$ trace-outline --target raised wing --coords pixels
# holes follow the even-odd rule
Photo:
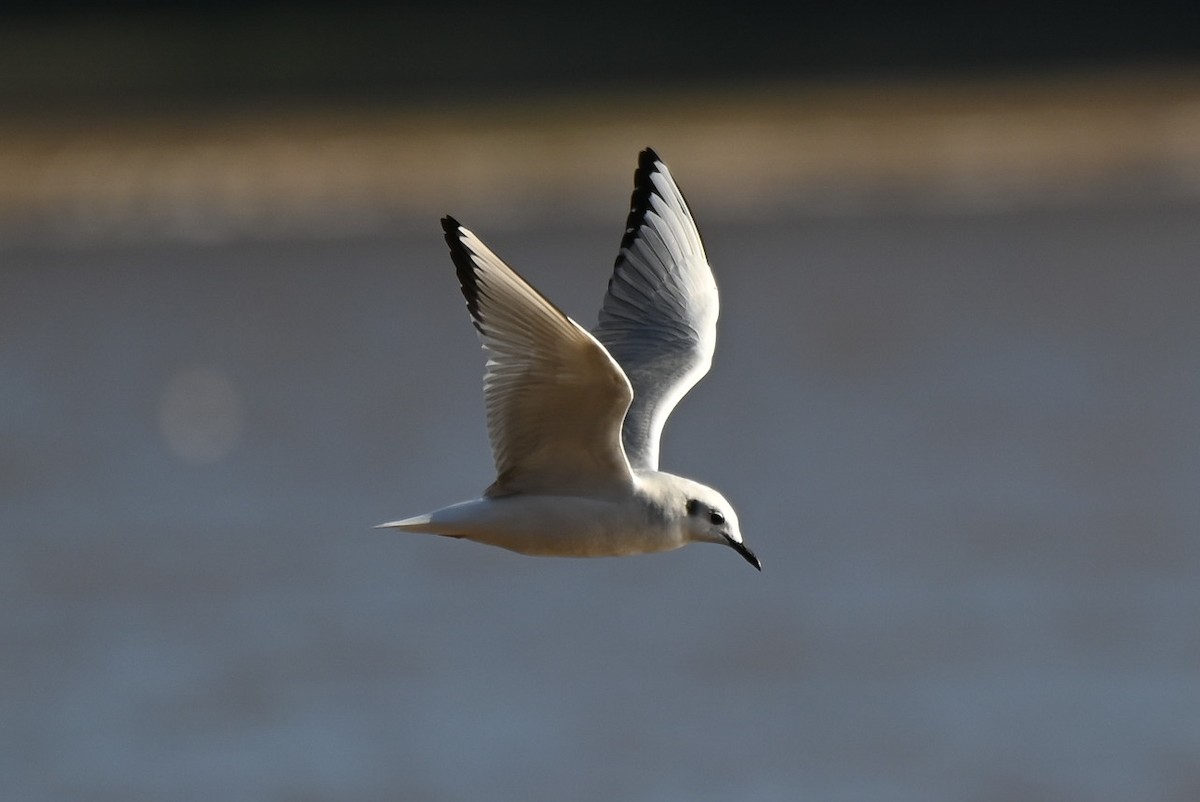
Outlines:
[[[634,399],[623,425],[623,440],[627,456],[633,468],[658,470],[660,434],[669,415],[681,398],[709,369],[715,345],[719,303],[716,285],[698,232],[687,205],[665,164],[648,148],[640,153],[627,225],[599,317],[595,335],[622,367],[633,387]]]
[[[621,444],[621,424],[633,396],[630,384],[622,370],[595,338],[551,303],[495,255],[473,233],[448,216],[441,221],[469,311],[488,354],[484,385],[488,429],[498,476],[486,494],[494,497],[521,493],[551,495],[598,495],[608,488],[616,492],[629,489],[633,475]]]

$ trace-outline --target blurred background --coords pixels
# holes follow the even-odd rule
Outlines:
[[[550,8],[530,3],[7,3],[0,12],[0,767],[6,798],[26,800],[1094,800],[1200,799],[1200,14],[1194,4],[1014,4],[990,11],[938,3],[709,10],[682,3]],[[683,402],[665,431],[664,468],[716,485],[736,506],[763,573],[716,547],[618,560],[535,560],[472,544],[374,531],[372,525],[477,495],[493,479],[479,387],[483,364],[436,221],[452,212],[583,325],[593,324],[622,231],[638,149],[657,148],[689,197],[722,290],[721,336],[713,371]]]

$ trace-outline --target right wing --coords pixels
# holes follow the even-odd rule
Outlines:
[[[697,229],[687,205],[665,164],[648,148],[640,154],[626,230],[599,317],[596,336],[620,365],[633,385],[633,403],[624,421],[623,440],[627,456],[633,468],[658,470],[661,431],[678,401],[709,369],[715,346],[719,303],[716,285]]]

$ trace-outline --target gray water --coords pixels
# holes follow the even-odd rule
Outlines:
[[[882,215],[702,223],[724,297],[715,369],[683,402],[666,430],[663,467],[716,485],[738,507],[746,538],[765,563],[761,576],[729,550],[706,546],[624,560],[535,560],[464,542],[372,531],[371,525],[477,495],[492,478],[479,381],[483,364],[435,221],[396,238],[112,246],[88,249],[29,244],[0,251],[0,682],[0,778],[13,800],[971,800],[1196,800],[1200,787],[1200,208],[1182,204],[953,215]],[[465,221],[580,322],[593,323],[620,232],[616,227],[489,233],[486,220]]]

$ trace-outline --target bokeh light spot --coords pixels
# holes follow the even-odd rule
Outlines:
[[[241,396],[227,376],[219,370],[209,367],[194,367],[176,373],[168,383],[161,399],[158,412],[159,429],[172,453],[185,462],[199,464],[215,462],[225,456],[237,443],[241,435],[243,419]]]

